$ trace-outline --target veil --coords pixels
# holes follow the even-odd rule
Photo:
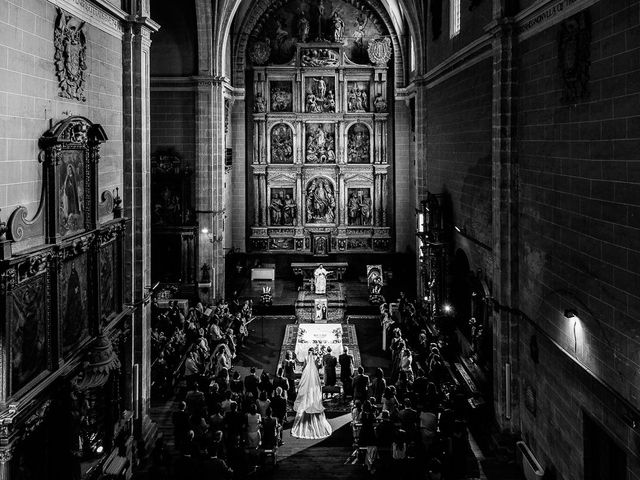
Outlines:
[[[308,352],[305,366],[303,370],[296,399],[293,408],[297,413],[321,413],[325,410],[322,404],[322,387],[320,378],[313,354]]]

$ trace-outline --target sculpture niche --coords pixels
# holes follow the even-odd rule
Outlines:
[[[318,177],[311,180],[307,188],[306,207],[306,219],[307,223],[333,223],[335,220],[335,213],[336,203],[333,186],[329,180],[325,178]]]

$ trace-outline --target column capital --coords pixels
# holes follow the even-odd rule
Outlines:
[[[0,463],[6,463],[8,462],[13,458],[13,454],[15,449],[13,445],[10,445],[6,446],[0,447]]]

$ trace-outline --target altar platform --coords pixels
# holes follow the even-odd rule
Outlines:
[[[295,313],[298,323],[308,322],[321,323],[340,323],[344,321],[346,314],[347,302],[343,291],[343,287],[341,283],[331,282],[327,284],[327,290],[325,294],[317,294],[311,291],[303,290],[299,292],[295,304]],[[326,305],[326,315],[322,316],[318,310],[317,305]]]
[[[323,347],[326,352],[326,346],[331,346],[333,354],[337,357],[342,353],[343,347],[347,346],[354,359],[354,368],[357,369],[362,363],[360,351],[357,338],[355,325],[343,323],[303,324],[287,324],[285,331],[278,364],[282,365],[286,352],[291,351],[296,359],[296,373],[300,374],[304,365],[304,359],[309,348],[314,347],[321,351]],[[337,369],[338,379],[340,374],[340,368],[338,364]],[[341,334],[338,338],[335,333]]]

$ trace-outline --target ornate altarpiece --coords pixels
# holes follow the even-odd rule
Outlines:
[[[369,64],[356,64],[348,58],[347,42],[320,41],[294,44],[292,60],[284,64],[262,66],[269,58],[269,42],[256,42],[249,54],[253,62],[253,102],[248,102],[252,110],[253,146],[250,169],[253,214],[249,221],[251,227],[250,248],[254,251],[325,254],[333,252],[386,252],[392,249],[391,232],[387,213],[390,208],[388,182],[390,152],[387,147],[389,115],[387,111],[387,63],[391,55],[391,45],[387,37],[369,41]]]
[[[98,200],[98,169],[100,144],[108,140],[104,130],[84,117],[74,116],[58,123],[41,137],[39,161],[42,165],[42,198],[33,219],[22,205],[12,212],[7,225],[7,240],[0,238],[0,243],[7,245],[0,260],[0,309],[3,320],[0,341],[0,458],[8,460],[0,466],[2,478],[8,478],[8,470],[18,478],[42,478],[69,473],[100,445],[106,455],[116,443],[116,436],[127,437],[127,411],[130,407],[127,382],[120,365],[128,362],[131,355],[131,340],[127,309],[124,305],[124,245],[128,221],[121,217],[121,199],[106,190]],[[21,242],[30,245],[17,253],[11,254]],[[54,438],[46,432],[53,427],[56,432]],[[84,428],[79,424],[81,415],[85,420]]]

